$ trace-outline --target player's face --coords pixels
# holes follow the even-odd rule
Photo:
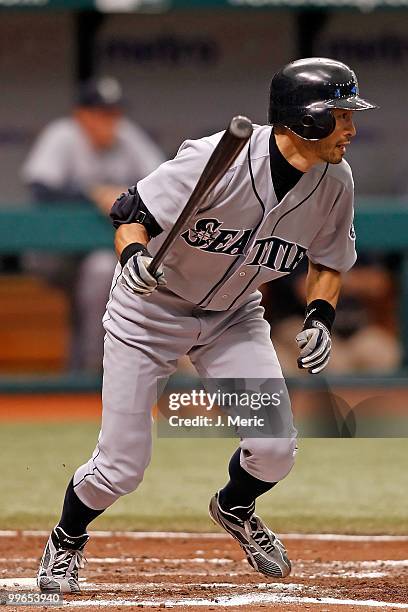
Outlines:
[[[115,143],[119,120],[121,115],[118,109],[92,108],[87,108],[83,107],[77,109],[75,113],[76,118],[93,146],[96,150],[110,148]]]
[[[333,114],[336,121],[336,126],[334,131],[326,138],[315,143],[316,151],[319,158],[323,161],[335,164],[340,163],[352,138],[355,136],[356,132],[352,116],[354,111],[341,109],[334,109]]]

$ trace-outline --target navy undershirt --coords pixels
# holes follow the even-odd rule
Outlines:
[[[279,203],[286,195],[297,183],[303,175],[303,173],[290,164],[282,154],[277,145],[274,132],[272,127],[269,141],[270,163],[271,174],[273,186]]]

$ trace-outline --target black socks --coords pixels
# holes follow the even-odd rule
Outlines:
[[[61,518],[58,524],[64,531],[67,534],[73,536],[78,536],[82,535],[86,532],[88,524],[98,516],[104,512],[104,510],[95,510],[88,507],[81,501],[74,491],[72,478],[66,490],[63,506]]]
[[[256,478],[244,470],[240,464],[240,457],[241,449],[238,448],[231,458],[229,465],[230,480],[219,493],[219,502],[222,509],[226,511],[234,509],[233,513],[245,520],[252,514],[254,507],[254,502],[256,498],[273,488],[276,483],[265,482]],[[82,502],[76,494],[73,485],[72,478],[67,488],[64,500],[61,518],[58,524],[67,535],[78,536],[85,534],[89,523],[105,511],[103,510],[95,510],[88,507]]]
[[[243,469],[240,463],[240,456],[241,450],[239,447],[231,458],[229,465],[229,471],[230,479],[226,486],[219,491],[219,502],[222,509],[228,511],[238,506],[244,507],[238,508],[232,512],[244,520],[253,512],[255,499],[275,486],[277,483],[264,482],[256,478]]]

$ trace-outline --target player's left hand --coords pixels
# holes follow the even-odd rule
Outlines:
[[[319,321],[312,320],[309,327],[300,332],[296,337],[296,341],[300,349],[300,354],[297,361],[299,369],[307,369],[312,374],[316,374],[325,368],[330,358],[331,346],[331,336],[329,331],[325,325]]]

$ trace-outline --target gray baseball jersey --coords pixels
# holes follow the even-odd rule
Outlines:
[[[88,199],[91,187],[108,184],[120,187],[133,183],[150,172],[164,161],[163,153],[140,127],[124,118],[118,122],[114,145],[105,150],[96,150],[78,122],[72,118],[63,118],[52,122],[42,131],[29,154],[23,169],[23,179],[29,186],[40,185],[45,188],[45,194],[50,189],[51,195],[44,195],[43,190],[31,196],[40,201],[52,199],[53,204],[58,201]],[[54,277],[68,285],[71,267],[75,266],[77,273],[75,277],[75,325],[73,357],[76,367],[98,372],[102,355],[104,333],[100,322],[106,307],[106,300],[116,262],[113,248],[109,250],[100,250],[84,255],[80,263],[64,254],[26,253],[24,265],[36,274]]]
[[[181,297],[206,309],[221,310],[236,308],[263,283],[291,273],[306,254],[311,261],[339,271],[347,271],[356,260],[353,226],[353,181],[350,167],[344,159],[339,165],[320,164],[307,171],[279,204],[274,190],[271,174],[269,148],[271,126],[257,126],[250,141],[201,208],[188,229],[181,234],[165,261],[165,271],[169,289]],[[144,203],[164,231],[149,243],[149,250],[155,253],[186,203],[209,157],[221,137],[222,133],[197,140],[189,140],[183,143],[174,159],[167,162],[137,184],[138,191]]]
[[[260,304],[259,284],[290,273],[304,257],[339,271],[346,271],[355,261],[353,222],[353,183],[350,168],[344,160],[338,165],[320,164],[303,175],[279,203],[273,187],[269,152],[270,126],[257,126],[251,140],[201,208],[189,227],[183,231],[165,261],[167,288],[160,287],[148,297],[135,296],[120,282],[121,266],[117,267],[104,321],[106,333],[104,364],[103,410],[102,428],[93,457],[77,470],[74,477],[74,487],[80,499],[91,508],[102,509],[138,486],[150,459],[151,445],[151,409],[156,397],[157,379],[169,376],[175,370],[178,357],[188,354],[201,377],[209,379],[232,378],[255,378],[263,384],[270,379],[278,379],[283,390],[285,385],[280,366]],[[221,134],[184,143],[174,160],[165,163],[137,185],[142,200],[163,230],[148,246],[155,253],[184,206]],[[296,443],[290,406],[286,405],[282,419],[287,437],[259,438],[241,437],[241,466],[251,475],[266,482],[276,482],[285,477],[293,465]]]
[[[81,129],[77,121],[72,118],[63,118],[50,123],[43,131],[31,151],[23,169],[23,179],[27,184],[39,182],[59,191],[78,193],[86,193],[92,187],[98,184],[128,185],[145,176],[164,161],[163,154],[141,128],[125,118],[121,119],[118,125],[116,141],[114,146],[104,151],[95,150]]]

